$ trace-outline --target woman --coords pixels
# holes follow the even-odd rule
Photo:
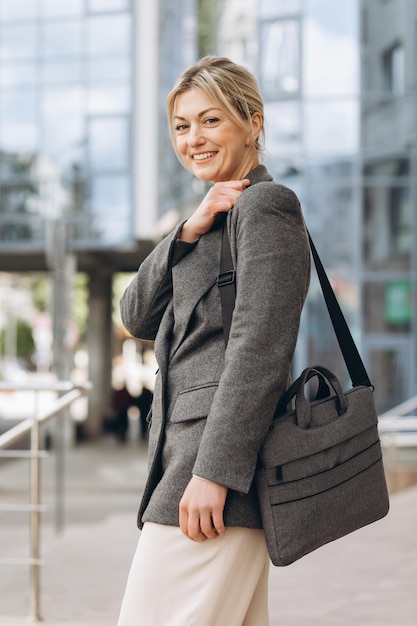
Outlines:
[[[183,73],[168,97],[168,116],[174,149],[183,165],[200,179],[214,183],[191,217],[177,226],[148,256],[122,298],[121,307],[123,323],[134,336],[154,341],[159,366],[152,409],[149,444],[149,475],[137,520],[142,532],[129,577],[118,626],[263,626],[268,624],[267,597],[268,558],[253,480],[256,469],[258,452],[269,427],[279,397],[287,387],[301,312],[309,282],[309,248],[299,202],[292,191],[273,182],[265,167],[259,164],[264,121],[263,104],[255,79],[248,71],[225,58],[207,57]],[[218,282],[222,219],[225,214],[236,275],[236,301],[227,349],[224,342]]]

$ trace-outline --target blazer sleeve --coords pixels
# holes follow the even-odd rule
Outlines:
[[[194,468],[192,473],[244,493],[249,491],[255,473],[259,449],[271,423],[278,400],[287,387],[298,332],[301,313],[308,289],[310,270],[310,256],[307,235],[298,199],[291,190],[272,182],[262,182],[247,189],[234,207],[231,219],[231,241],[236,260],[236,299],[229,339],[225,355],[225,366],[210,410]]]
[[[190,243],[178,240],[178,236],[184,222],[181,222],[169,235],[158,244],[140,266],[136,275],[122,296],[120,307],[122,321],[128,331],[135,337],[152,341],[155,339],[162,317],[168,304],[172,297],[172,268],[196,246],[198,242]]]

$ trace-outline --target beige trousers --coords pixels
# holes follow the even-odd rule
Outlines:
[[[223,536],[200,543],[191,541],[176,527],[148,523],[144,525],[130,571],[119,617],[118,626],[268,626],[268,583],[269,561],[263,531],[241,528],[228,528]]]

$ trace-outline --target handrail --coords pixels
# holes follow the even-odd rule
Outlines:
[[[408,400],[403,402],[386,412],[380,415],[378,421],[378,426],[382,443],[388,444],[391,448],[396,447],[413,447],[417,445],[417,415],[408,415],[417,409],[417,396],[414,396]]]
[[[4,390],[11,391],[19,390],[26,391],[68,391],[65,395],[60,397],[56,402],[53,408],[38,414],[35,414],[33,418],[27,418],[1,435],[0,436],[0,449],[6,448],[14,443],[30,432],[33,424],[34,419],[40,424],[48,421],[63,410],[71,405],[73,401],[86,394],[91,388],[91,383],[78,384],[70,386],[63,384],[61,380],[58,384],[32,386],[16,385],[6,387],[5,383],[0,383],[0,391]]]
[[[0,391],[58,391],[60,392],[69,391],[75,388],[84,388],[86,385],[91,387],[91,383],[76,384],[70,381],[65,380],[43,381],[38,381],[30,383],[29,382],[21,383],[15,383],[2,380],[4,381],[0,381]]]
[[[398,453],[400,449],[404,450],[406,449],[410,450],[417,447],[417,417],[415,414],[417,407],[417,396],[412,397],[380,415],[378,421],[378,428],[380,435],[382,445],[387,449],[388,453],[387,459],[392,466],[397,467],[399,460]]]
[[[385,412],[379,416],[379,420],[383,420],[388,417],[398,419],[398,418],[406,416],[408,413],[417,409],[417,395],[416,395],[386,412]]]
[[[390,416],[382,419],[379,423],[379,428],[381,432],[395,432],[400,431],[404,432],[417,431],[417,416],[403,417]]]
[[[35,622],[42,621],[40,605],[40,568],[43,564],[40,553],[40,536],[41,512],[44,508],[41,503],[40,484],[40,461],[46,454],[40,450],[40,425],[59,415],[62,411],[70,406],[75,400],[88,393],[92,386],[91,383],[75,384],[69,381],[56,381],[49,383],[33,383],[28,385],[0,382],[0,391],[55,391],[64,394],[55,401],[52,407],[47,410],[39,411],[36,404],[33,416],[14,426],[0,436],[0,457],[29,458],[31,471],[30,503],[1,507],[5,511],[30,511],[30,557],[25,559],[0,559],[0,564],[6,565],[15,564],[28,565],[30,569],[30,618]],[[19,450],[5,450],[29,433],[31,435],[30,439],[31,443],[30,452]],[[38,401],[38,393],[35,400]]]

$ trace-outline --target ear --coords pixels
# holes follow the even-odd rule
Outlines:
[[[263,118],[261,113],[257,112],[252,115],[251,122],[251,130],[248,137],[248,144],[255,142],[258,138],[261,132],[263,124]]]

